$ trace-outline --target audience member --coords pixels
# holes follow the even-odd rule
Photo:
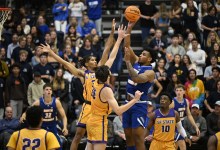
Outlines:
[[[45,83],[44,82],[41,78],[41,74],[38,72],[34,72],[33,77],[34,78],[32,82],[29,84],[27,94],[28,101],[29,105],[32,105],[35,100],[38,100],[43,94],[43,87]]]
[[[7,58],[11,59],[11,55],[12,55],[14,49],[19,46],[18,40],[18,36],[15,32],[12,36],[12,43],[9,44],[7,48]]]
[[[122,115],[119,116],[116,116],[113,121],[113,128],[115,136],[114,135],[115,140],[114,138],[114,143],[112,144],[119,145],[119,149],[124,149],[126,142],[125,143],[126,139],[123,127],[122,126]]]
[[[212,74],[213,76],[213,70],[212,69],[216,67],[220,68],[220,65],[217,64],[218,59],[217,61],[218,58],[214,55],[210,57],[211,66],[210,64],[210,66],[206,66],[204,74],[204,77],[206,80],[207,81],[213,78]]]

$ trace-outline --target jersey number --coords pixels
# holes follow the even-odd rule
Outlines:
[[[184,111],[183,111],[179,112],[180,119],[181,118],[185,117],[184,116]]]
[[[170,128],[170,126],[162,126],[162,132],[169,132]]]
[[[52,114],[53,113],[45,113],[45,119],[51,118]]]
[[[31,145],[33,145],[32,148],[32,150],[36,150],[40,145],[40,139],[33,139],[33,140],[26,138],[24,138],[23,141],[23,145],[22,150],[25,150],[30,149]]]

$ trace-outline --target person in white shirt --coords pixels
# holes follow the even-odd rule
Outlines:
[[[187,54],[190,58],[193,64],[194,63],[196,65],[196,69],[197,75],[198,78],[203,79],[203,68],[205,65],[206,55],[205,51],[198,48],[198,40],[194,38],[192,41],[192,50],[189,50],[187,53]]]

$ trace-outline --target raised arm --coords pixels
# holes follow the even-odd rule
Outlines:
[[[131,53],[130,57],[132,65],[133,64],[138,61],[138,56],[136,56],[136,55],[131,47],[131,39],[130,41],[131,32],[135,24],[135,22],[129,22],[128,25],[126,33],[129,34],[126,38],[125,36],[124,44],[124,48],[125,47],[130,50],[130,55]]]
[[[118,37],[116,42],[109,57],[109,58],[105,64],[107,66],[108,66],[110,69],[115,59],[119,49],[119,47],[123,39],[127,36],[129,35],[127,34],[126,33],[126,27],[124,27],[124,29],[122,24],[120,27],[119,25],[118,32]]]
[[[63,130],[62,131],[65,136],[68,135],[67,124],[67,118],[65,114],[65,112],[62,106],[60,101],[57,99],[56,100],[56,106],[58,111],[61,116],[63,125]]]
[[[59,56],[51,50],[50,46],[47,44],[45,45],[41,44],[41,46],[39,46],[43,52],[46,52],[50,54],[48,55],[50,55],[56,60],[67,68],[73,75],[78,77],[83,76],[84,76],[84,72],[83,71],[78,69],[72,64],[64,60]]]
[[[114,95],[111,88],[107,87],[105,87],[101,92],[100,96],[102,100],[104,100],[108,102],[110,106],[117,115],[121,115],[122,113],[126,111],[136,103],[140,98],[140,96],[144,93],[139,92],[141,91],[136,91],[135,93],[135,97],[126,104],[121,106],[119,106],[115,98],[114,99]]]
[[[130,56],[130,52],[126,47],[125,49],[125,55],[124,57],[128,71],[130,76],[133,82],[134,81],[136,83],[144,83],[150,81],[148,82],[152,82],[153,81],[155,76],[155,72],[152,70],[147,70],[143,73],[139,74],[135,71],[131,63]]]
[[[200,131],[194,120],[192,116],[189,108],[189,103],[187,99],[186,103],[187,102],[186,114],[191,124],[194,128],[196,130],[197,136],[200,136]]]
[[[113,45],[114,38],[115,26],[116,26],[115,19],[113,19],[112,22],[112,27],[111,32],[105,44],[104,50],[100,61],[99,60],[98,66],[104,65],[106,62],[108,58],[108,55],[110,50]]]

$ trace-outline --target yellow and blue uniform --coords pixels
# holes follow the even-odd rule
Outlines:
[[[175,131],[176,124],[175,111],[174,109],[170,109],[169,114],[165,116],[161,113],[159,109],[158,109],[156,110],[155,111],[155,121],[154,128],[153,139],[150,146],[150,150],[175,150],[175,145],[174,141]]]
[[[84,85],[83,96],[85,101],[82,107],[82,111],[81,112],[77,123],[77,127],[87,128],[86,127],[86,126],[89,116],[90,118],[91,108],[91,92],[89,91],[92,91],[92,87],[94,83],[95,79],[96,81],[95,73],[88,70],[87,71],[86,69],[85,74],[84,81],[85,79]]]
[[[99,84],[96,79],[96,82],[95,80],[94,84],[93,88],[91,92],[92,98],[91,103],[92,101],[91,110],[91,115],[87,123],[87,128],[88,142],[93,143],[107,143],[107,134],[108,118],[107,120],[108,115],[112,112],[112,110],[109,105],[108,102],[103,102],[100,97],[100,93],[105,86],[110,87],[106,84]]]
[[[143,93],[140,98],[140,100],[125,112],[123,114],[122,120],[123,124],[123,128],[136,128],[140,126],[142,126],[145,128],[147,124],[146,125],[147,109],[147,102],[149,99],[149,93],[153,82],[137,83],[133,82],[130,76],[128,78],[127,86],[126,84],[126,89],[127,95],[128,95],[133,98],[135,94],[136,91],[138,90]],[[134,63],[133,67],[138,74],[142,74],[143,73],[147,70],[152,70],[152,66],[142,66],[138,63]]]
[[[61,147],[60,146],[55,136],[50,132],[45,131],[47,130],[41,129],[22,129],[22,130],[14,132],[10,138],[9,143],[8,141],[7,147],[10,147],[16,150],[24,150],[35,149],[39,150],[54,149]]]
[[[216,133],[215,135],[217,142],[217,150],[220,150],[220,132]]]

